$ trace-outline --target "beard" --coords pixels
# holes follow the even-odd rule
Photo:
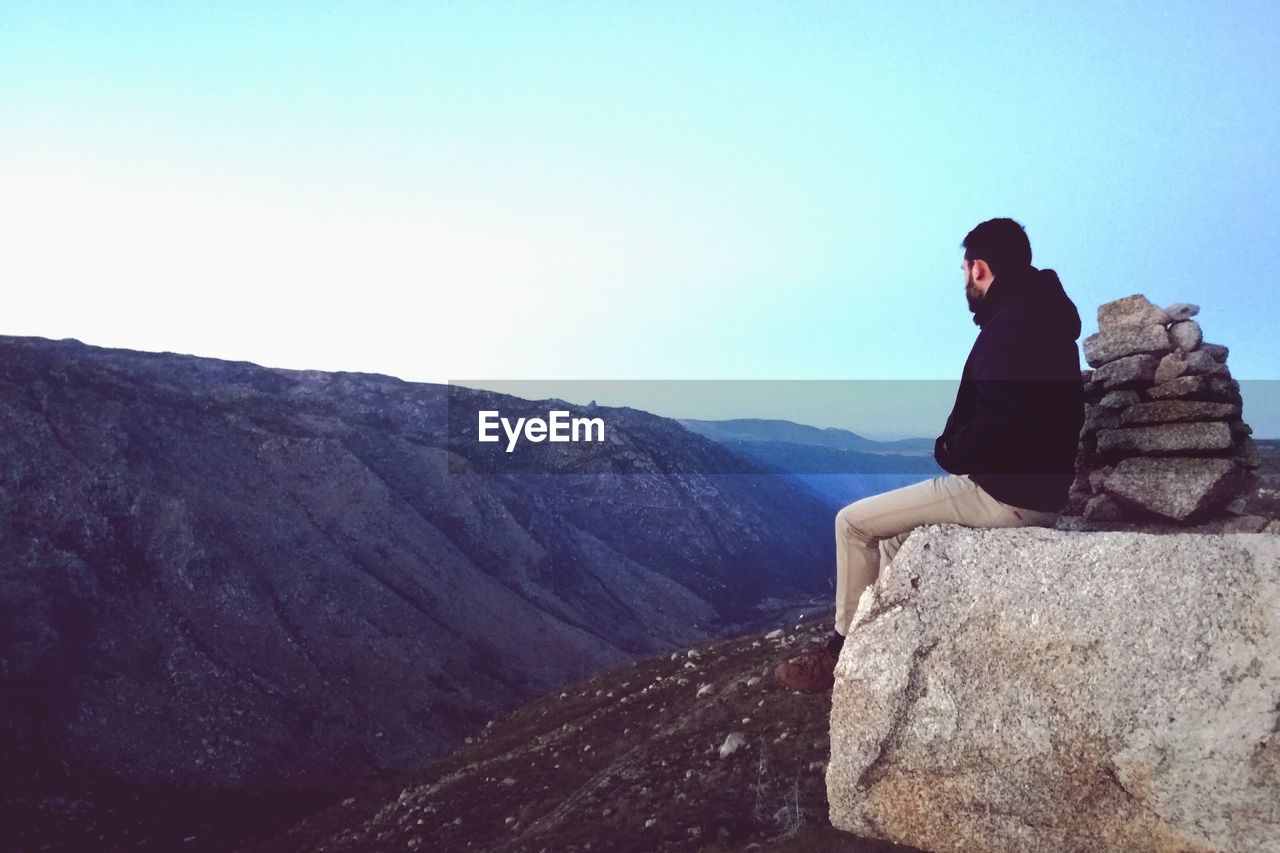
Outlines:
[[[981,302],[985,294],[977,288],[971,277],[966,282],[965,289],[965,293],[969,309],[972,313],[976,313]]]

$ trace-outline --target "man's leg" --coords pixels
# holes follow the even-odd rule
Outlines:
[[[881,564],[892,558],[913,528],[927,524],[953,523],[971,527],[1014,527],[1051,523],[1056,514],[1030,511],[999,502],[965,475],[947,475],[859,500],[844,507],[836,514],[836,607],[835,632],[842,636],[847,634],[862,593],[878,576]]]
[[[912,531],[908,530],[891,537],[879,540],[878,546],[879,554],[879,570],[888,565]],[[833,654],[838,655],[843,645],[845,633],[834,628],[824,648]],[[843,590],[839,582],[840,573],[837,569],[838,601]],[[862,585],[863,590],[870,583]],[[876,576],[872,578],[872,583],[878,575],[878,570]]]
[[[786,686],[806,692],[824,692],[832,687],[837,658],[863,591],[877,579],[882,562],[888,564],[913,529],[924,524],[952,523],[973,527],[1013,527],[1053,523],[1056,513],[1035,512],[999,502],[966,476],[948,475],[860,500],[842,508],[836,516],[837,578],[836,624],[832,636],[820,651],[802,655],[776,665],[775,676]]]

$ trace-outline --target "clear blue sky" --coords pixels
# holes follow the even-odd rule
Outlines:
[[[246,359],[273,366],[377,371],[412,379],[693,378],[752,379],[955,378],[975,332],[962,298],[959,241],[977,221],[1007,214],[1027,226],[1038,265],[1057,269],[1092,331],[1097,303],[1138,291],[1158,302],[1199,301],[1207,339],[1229,344],[1237,377],[1280,378],[1275,326],[1280,312],[1280,110],[1280,4],[806,3],[0,3],[0,272],[8,298],[0,333],[78,338],[92,344]]]

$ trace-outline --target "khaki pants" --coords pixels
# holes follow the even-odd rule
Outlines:
[[[995,499],[966,475],[946,475],[862,499],[843,507],[835,517],[836,551],[836,604],[835,631],[846,636],[863,591],[877,579],[881,564],[890,561],[913,529],[921,525],[947,523],[984,528],[1034,526],[1053,526],[1058,513],[1038,511],[1009,505]]]

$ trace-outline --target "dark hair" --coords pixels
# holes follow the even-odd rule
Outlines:
[[[964,259],[971,262],[980,259],[984,260],[997,277],[1001,271],[1011,272],[1025,269],[1031,265],[1032,253],[1030,244],[1022,225],[1011,218],[994,218],[981,223],[968,233],[961,244],[965,250]]]

